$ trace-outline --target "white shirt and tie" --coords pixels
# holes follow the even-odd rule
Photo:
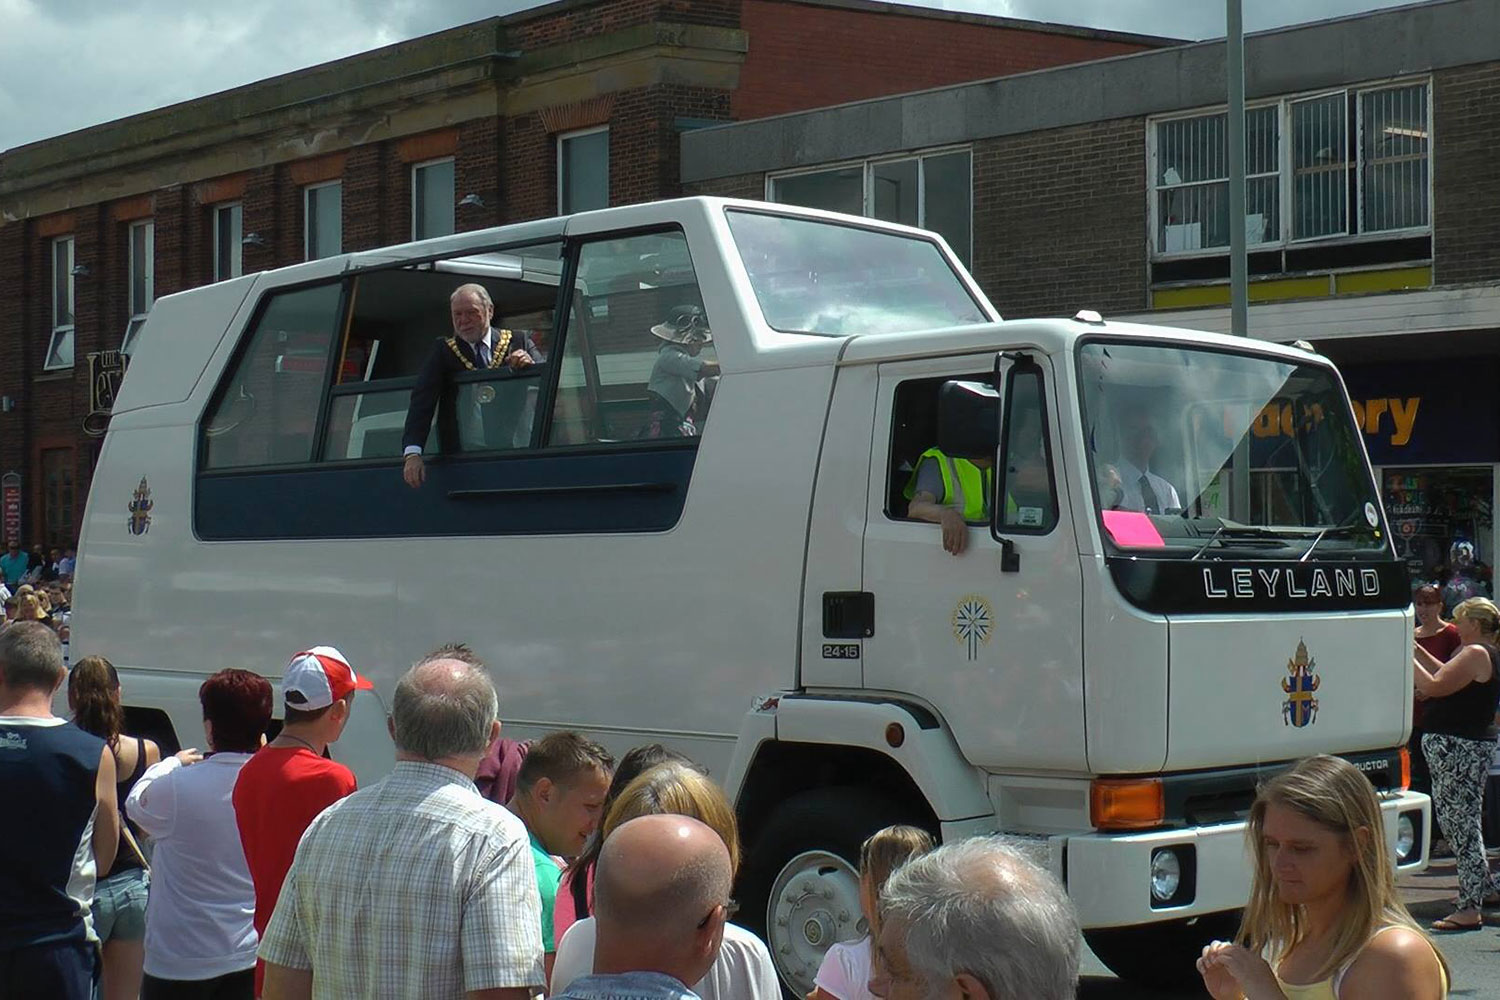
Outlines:
[[[1137,467],[1129,461],[1122,458],[1115,466],[1120,477],[1119,498],[1112,504],[1120,509],[1160,514],[1181,509],[1182,505],[1177,492],[1171,483],[1162,477]]]
[[[489,367],[491,354],[491,332],[487,331],[482,339],[475,344],[471,345],[477,361],[477,366],[482,369]]]

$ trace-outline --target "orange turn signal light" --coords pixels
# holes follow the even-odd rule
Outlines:
[[[1092,826],[1100,830],[1130,830],[1151,828],[1161,825],[1165,819],[1165,805],[1164,788],[1160,779],[1101,779],[1093,780],[1090,787],[1090,814]]]
[[[1411,786],[1411,756],[1408,748],[1404,747],[1399,749],[1400,772],[1400,788],[1403,790],[1409,790]]]

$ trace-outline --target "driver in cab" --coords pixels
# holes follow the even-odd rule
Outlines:
[[[909,500],[908,517],[937,524],[942,528],[941,539],[944,550],[953,555],[961,555],[967,546],[969,523],[984,523],[988,521],[994,482],[994,461],[986,458],[966,459],[951,456],[933,446],[922,453],[903,494]]]
[[[449,298],[453,337],[435,339],[412,392],[403,432],[403,479],[409,487],[418,488],[425,482],[425,467],[422,452],[433,418],[449,377],[458,372],[508,367],[515,372],[535,364],[540,352],[526,334],[491,327],[495,307],[488,291],[482,284],[470,283],[457,287]]]
[[[1170,482],[1149,469],[1158,445],[1157,430],[1146,408],[1138,402],[1122,409],[1120,426],[1121,456],[1116,465],[1104,467],[1100,493],[1104,505],[1109,509],[1155,514],[1162,514],[1180,511],[1182,507],[1178,493]]]

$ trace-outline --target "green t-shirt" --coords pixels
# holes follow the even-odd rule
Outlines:
[[[537,882],[541,899],[541,933],[545,953],[555,953],[557,949],[554,932],[554,912],[556,898],[563,870],[554,858],[546,851],[533,834],[529,834]]]

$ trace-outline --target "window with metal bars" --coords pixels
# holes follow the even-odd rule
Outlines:
[[[1430,137],[1427,81],[1288,98],[1246,109],[1246,246],[1265,248],[1299,242],[1379,234],[1410,234],[1430,227]],[[1229,245],[1227,114],[1222,112],[1154,121],[1150,133],[1153,180],[1153,250],[1157,256],[1191,255],[1222,250]]]

